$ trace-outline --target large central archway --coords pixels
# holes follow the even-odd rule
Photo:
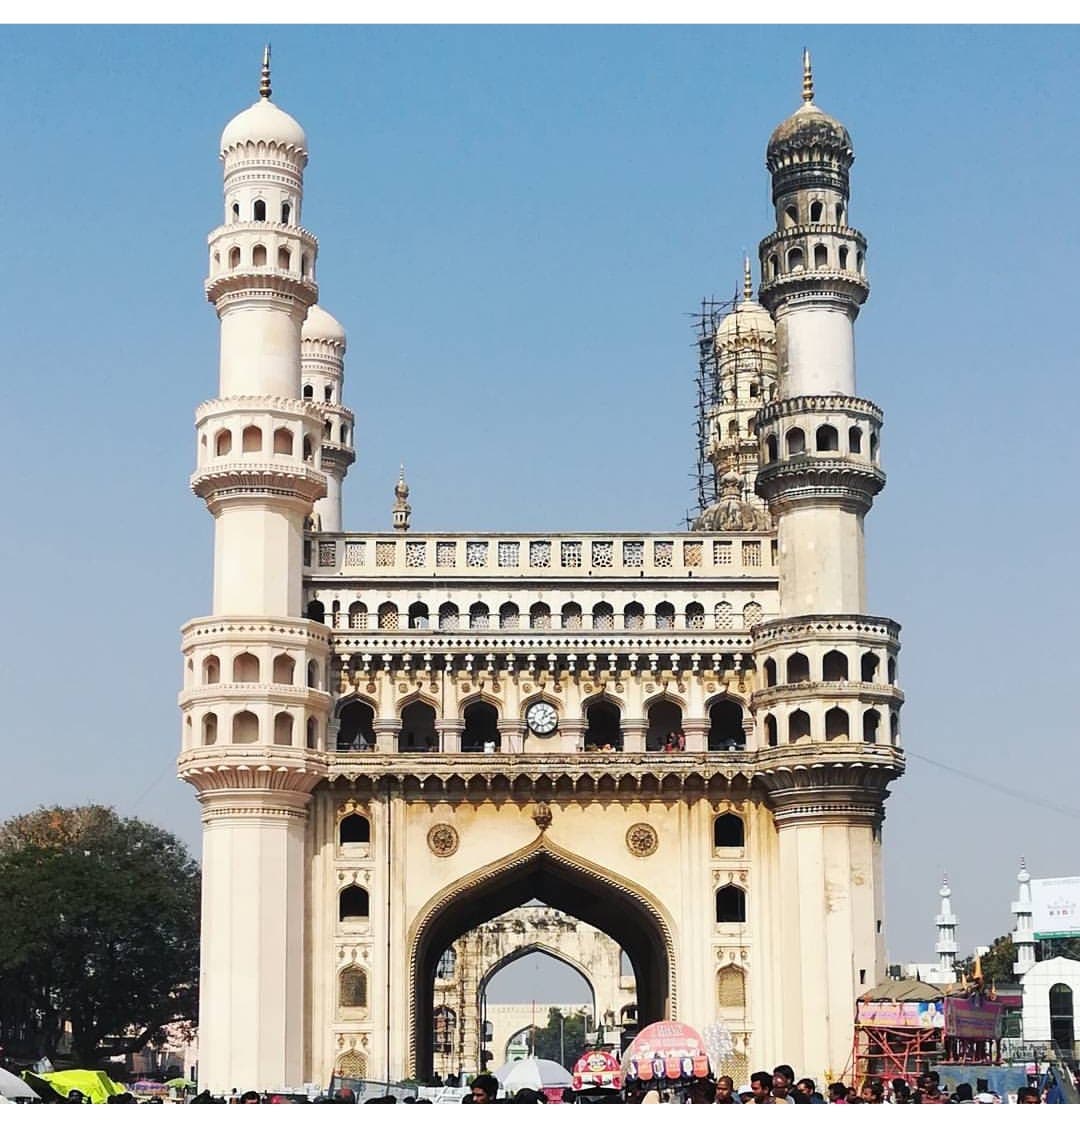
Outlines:
[[[432,1072],[432,1027],[436,968],[441,954],[461,935],[510,909],[536,899],[598,928],[617,941],[629,958],[637,981],[639,1020],[643,1024],[675,1015],[674,954],[670,924],[645,889],[608,873],[540,838],[525,848],[453,884],[423,907],[411,931],[409,976],[410,1060],[413,1074],[425,1076]]]

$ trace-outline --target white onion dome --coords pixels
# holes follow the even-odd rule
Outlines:
[[[775,172],[793,158],[798,159],[799,155],[814,154],[835,160],[844,167],[849,167],[855,157],[850,135],[844,125],[818,107],[813,101],[814,87],[809,52],[804,52],[803,103],[795,112],[776,127],[768,142],[766,163],[769,170]]]
[[[307,140],[303,129],[293,117],[278,107],[270,100],[272,91],[270,77],[270,49],[268,44],[264,51],[259,89],[260,97],[258,101],[234,117],[226,126],[221,137],[220,148],[222,155],[232,149],[250,144],[274,145],[285,150],[291,150],[306,161],[307,151]]]
[[[309,307],[306,318],[302,325],[301,338],[302,342],[323,342],[337,345],[344,349],[346,345],[346,332],[341,323],[318,304]]]
[[[763,339],[775,339],[776,331],[772,317],[762,305],[752,300],[744,300],[736,305],[734,309],[724,317],[716,329],[715,342],[717,346],[730,346],[737,339],[753,336]]]

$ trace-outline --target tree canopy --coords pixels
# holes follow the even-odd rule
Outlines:
[[[585,1013],[572,1013],[566,1016],[564,1022],[560,1009],[552,1007],[548,1013],[548,1020],[546,1026],[536,1028],[534,1053],[537,1057],[560,1061],[569,1071],[585,1049],[587,1031]],[[562,1025],[560,1041],[560,1023]]]
[[[71,1024],[73,1056],[78,1064],[91,1067],[105,1055],[138,1050],[159,1037],[164,1024],[194,1018],[198,972],[200,878],[197,864],[177,837],[140,819],[122,818],[105,806],[45,809],[13,818],[0,826],[0,1040],[10,1056],[55,1056],[66,1020]]]

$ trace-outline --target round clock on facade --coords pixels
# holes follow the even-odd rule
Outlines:
[[[525,717],[529,730],[538,735],[546,735],[551,733],[556,729],[558,722],[558,716],[554,706],[544,701],[539,701],[534,703],[527,709]]]

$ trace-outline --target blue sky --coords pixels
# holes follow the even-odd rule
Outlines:
[[[322,301],[349,329],[346,397],[357,413],[359,459],[346,484],[347,525],[386,527],[398,462],[406,461],[417,529],[678,528],[691,500],[693,357],[689,314],[704,294],[731,295],[744,253],[772,228],[763,148],[774,125],[798,106],[801,46],[813,49],[819,104],[848,124],[855,142],[851,220],[868,235],[872,295],[856,326],[860,391],[886,410],[883,458],[890,480],[867,523],[871,608],[903,623],[904,742],[913,757],[887,808],[887,931],[893,960],[930,958],[940,872],[949,870],[963,949],[1006,931],[1020,853],[1036,875],[1072,874],[1078,775],[1071,698],[1077,674],[1073,439],[1078,398],[1072,326],[1077,252],[1077,28],[526,27],[6,28],[0,34],[7,159],[5,224],[9,530],[0,553],[12,661],[3,679],[7,772],[0,817],[47,802],[107,801],[199,842],[198,804],[176,777],[179,624],[210,608],[211,520],[186,487],[193,461],[192,410],[215,392],[217,321],[202,294],[206,234],[220,217],[219,130],[256,96],[261,42],[273,40],[275,97],[309,132],[304,223],[319,236]],[[1030,802],[941,769],[917,754],[1038,800]]]

